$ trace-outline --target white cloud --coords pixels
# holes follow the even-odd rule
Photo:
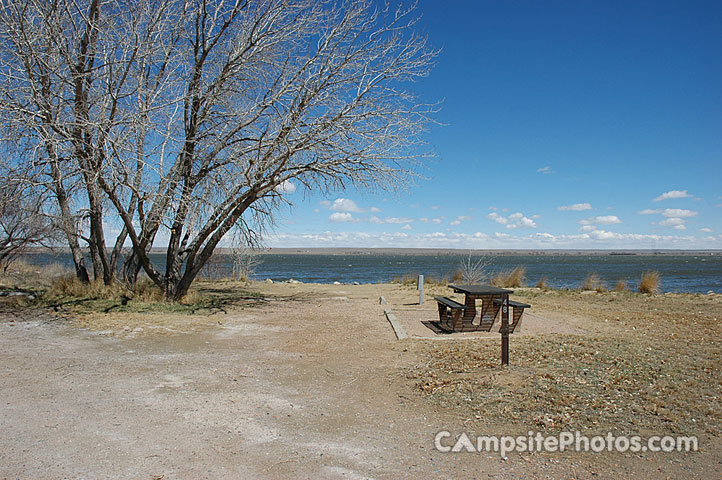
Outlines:
[[[429,219],[425,217],[421,217],[420,219],[419,217],[419,221],[423,223],[428,223],[429,221]]]
[[[712,232],[712,229],[707,227],[705,227],[700,229],[701,232],[710,233]]]
[[[320,205],[324,207],[330,207],[331,203],[331,202],[327,200],[323,200],[319,202],[319,206]]]
[[[433,218],[431,221],[436,224],[441,224],[444,218],[445,217],[440,217],[438,218]]]
[[[468,216],[457,216],[456,219],[451,222],[450,221],[450,225],[455,226],[460,224],[465,221],[469,221],[472,220],[472,217]]]
[[[295,184],[289,180],[285,180],[275,188],[275,191],[282,194],[290,194],[295,192],[297,188]]]
[[[373,213],[377,213],[383,211],[380,208],[376,207],[372,207],[368,210]]]
[[[637,213],[647,215],[658,214],[666,219],[658,223],[651,222],[653,225],[657,225],[669,227],[679,230],[686,230],[686,223],[688,218],[697,216],[699,212],[685,209],[671,209],[646,209]]]
[[[505,225],[508,223],[508,219],[494,212],[495,213],[491,213],[486,217],[497,222],[498,223]]]
[[[654,202],[658,202],[663,200],[670,199],[689,198],[693,196],[686,191],[688,190],[672,190],[667,192],[666,192],[653,199]]]
[[[685,224],[685,220],[681,218],[668,218],[660,222],[659,221],[659,225],[664,226],[668,226],[673,227],[678,230],[685,230],[686,228]]]
[[[407,224],[402,227],[401,226],[401,230],[405,230],[407,231],[412,229],[411,225],[409,224]]]
[[[550,166],[545,166],[538,169],[537,170],[538,173],[545,174],[545,175],[548,174],[554,173],[553,172]]]
[[[592,208],[591,204],[589,203],[578,203],[573,205],[565,206],[561,206],[557,207],[557,210],[564,211],[580,211],[591,210]]]
[[[387,217],[384,219],[384,223],[393,224],[404,224],[411,223],[415,220],[407,217]]]
[[[349,222],[357,222],[358,220],[354,218],[351,213],[343,212],[337,212],[329,215],[329,221],[336,223]]]
[[[382,220],[375,216],[373,216],[369,218],[369,222],[371,223],[378,224],[382,224],[384,223],[383,220]]]
[[[356,203],[352,200],[344,198],[337,198],[333,203],[330,208],[334,211],[339,212],[355,212],[357,213],[362,212],[362,209],[358,207]]]
[[[682,209],[666,209],[660,212],[662,216],[669,218],[674,217],[684,217],[684,218],[697,216],[699,212],[690,210]]]
[[[435,205],[430,207],[432,211],[433,210],[437,210],[441,207],[439,205]]]
[[[504,217],[494,212],[487,215],[487,218],[506,226],[507,229],[526,228],[536,228],[537,226],[533,219],[529,218],[518,212],[505,217]]]
[[[601,216],[591,217],[587,219],[580,220],[579,224],[586,225],[604,225],[617,224],[622,223],[618,217],[614,215],[609,215],[605,216]]]

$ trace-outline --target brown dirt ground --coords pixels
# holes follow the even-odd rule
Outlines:
[[[5,309],[0,320],[0,478],[126,478],[149,479],[222,478],[571,478],[721,478],[722,450],[719,446],[720,364],[719,323],[722,313],[720,296],[656,296],[520,291],[518,297],[533,305],[520,330],[512,336],[512,366],[502,370],[497,363],[498,333],[435,335],[420,322],[436,319],[436,307],[429,295],[422,306],[413,287],[397,285],[328,285],[252,284],[265,300],[207,315],[108,313],[60,317],[46,312]],[[670,383],[664,388],[695,388],[710,408],[691,402],[689,408],[704,426],[694,431],[690,418],[654,424],[649,410],[599,414],[600,424],[584,424],[597,406],[577,387],[578,399],[536,394],[534,388],[562,391],[558,381],[577,381],[576,364],[599,375],[593,381],[613,382],[585,356],[586,341],[610,358],[621,344],[620,357],[658,345],[673,346],[677,355],[700,356],[700,375],[708,375],[707,385]],[[586,427],[590,436],[619,419],[629,421],[623,428],[632,429],[638,416],[642,432],[681,432],[701,437],[702,452],[665,454],[582,453],[510,454],[504,459],[493,453],[440,453],[433,447],[435,433],[514,434],[531,430],[554,433],[564,426]],[[397,342],[383,311],[391,307],[412,338]],[[573,355],[547,360],[561,342],[567,342]],[[666,405],[666,415],[677,415],[685,405]],[[557,411],[556,399],[580,408]],[[642,338],[634,349],[617,339]],[[427,294],[451,293],[442,287],[432,287]],[[633,383],[625,389],[615,389],[623,394],[640,387]],[[700,379],[685,369],[683,380]],[[664,370],[664,376],[682,375],[676,370]],[[388,305],[379,305],[379,296],[387,298]],[[677,318],[685,320],[667,328]],[[654,400],[654,390],[644,398]]]

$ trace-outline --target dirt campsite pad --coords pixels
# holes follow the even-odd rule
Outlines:
[[[520,332],[512,335],[510,368],[498,366],[498,334],[436,336],[420,322],[434,318],[433,294],[450,294],[442,287],[430,288],[423,307],[413,287],[397,285],[258,284],[248,286],[260,301],[237,304],[211,313],[163,314],[122,312],[70,314],[4,308],[0,321],[0,479],[122,478],[153,479],[220,478],[591,478],[714,478],[722,470],[720,441],[720,320],[722,305],[719,296],[647,296],[524,291],[517,297],[534,305]],[[565,428],[580,429],[589,436],[613,430],[619,434],[699,435],[699,453],[546,453],[440,452],[433,443],[438,431],[449,431],[448,444],[461,434],[509,435],[534,430],[554,435]],[[383,310],[392,309],[412,337],[398,342]]]

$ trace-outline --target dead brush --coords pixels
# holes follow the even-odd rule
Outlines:
[[[606,286],[602,279],[597,275],[597,274],[593,273],[588,275],[582,282],[581,289],[587,291],[592,291],[603,292],[607,290]]]
[[[655,271],[648,271],[643,273],[638,287],[639,292],[647,294],[654,294],[658,293],[660,284],[661,276],[659,272]]]
[[[68,298],[80,298],[100,300],[117,300],[125,302],[130,300],[147,303],[165,302],[163,291],[159,288],[149,279],[142,279],[131,289],[121,282],[115,282],[110,285],[106,285],[99,279],[86,284],[79,280],[74,276],[63,276],[53,280],[45,294],[47,298],[57,299]]]
[[[550,287],[547,282],[547,277],[543,277],[537,282],[536,287],[537,288],[544,290],[548,290],[552,287]]]
[[[133,290],[132,295],[133,300],[143,302],[157,302],[164,301],[165,298],[162,290],[149,279],[145,279],[137,282]]]
[[[523,266],[519,266],[510,271],[504,271],[500,272],[493,277],[492,278],[490,283],[494,286],[504,288],[515,288],[522,287],[524,284],[526,273],[526,268]]]
[[[430,286],[445,286],[450,283],[448,274],[440,275],[436,275],[432,274],[432,275],[425,276],[424,283]]]
[[[626,292],[628,289],[627,283],[625,279],[619,279],[616,284],[615,289],[616,292]]]
[[[129,295],[128,289],[124,286],[118,283],[107,286],[100,280],[96,280],[89,283],[83,283],[74,276],[61,276],[51,282],[50,286],[46,292],[45,296],[56,298],[68,297],[81,298],[110,299],[114,299]]]

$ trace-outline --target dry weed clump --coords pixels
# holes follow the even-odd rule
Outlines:
[[[619,279],[616,284],[615,289],[615,291],[620,292],[624,292],[628,291],[628,288],[627,283],[625,279]]]
[[[46,302],[59,303],[74,299],[120,302],[124,305],[131,300],[140,303],[156,303],[165,301],[163,293],[151,280],[146,278],[138,281],[132,290],[121,282],[116,282],[110,285],[106,285],[99,279],[86,284],[82,282],[73,275],[59,277],[53,280],[43,296]]]
[[[453,279],[450,283],[448,274],[439,275],[433,274],[428,275],[424,275],[424,284],[428,286],[445,286],[454,281]],[[412,285],[416,286],[418,282],[418,275],[405,274],[407,275],[397,276],[390,279],[390,283],[395,283],[408,286]]]
[[[526,268],[522,266],[519,266],[510,271],[504,271],[499,273],[492,278],[490,283],[494,286],[504,288],[515,288],[522,287],[524,284],[526,272]]]
[[[602,279],[596,274],[592,273],[587,276],[582,282],[581,289],[587,291],[593,291],[602,292],[606,291],[606,287]]]
[[[655,271],[649,271],[643,273],[641,277],[640,283],[638,288],[639,292],[647,294],[654,294],[658,293],[660,284],[661,276],[659,272]]]
[[[53,280],[45,294],[46,297],[58,298],[63,297],[89,298],[102,299],[115,299],[120,297],[129,293],[128,289],[119,283],[107,286],[100,280],[93,281],[89,283],[83,283],[74,276],[62,276]]]
[[[62,276],[67,276],[71,274],[71,270],[65,266],[58,263],[54,263],[41,265],[30,263],[23,258],[19,258],[8,265],[7,269],[0,269],[0,285],[7,287],[27,287],[31,288],[46,287],[54,280]]]
[[[546,290],[550,289],[550,287],[547,282],[547,277],[543,277],[537,282],[536,287],[537,288],[544,290]]]

